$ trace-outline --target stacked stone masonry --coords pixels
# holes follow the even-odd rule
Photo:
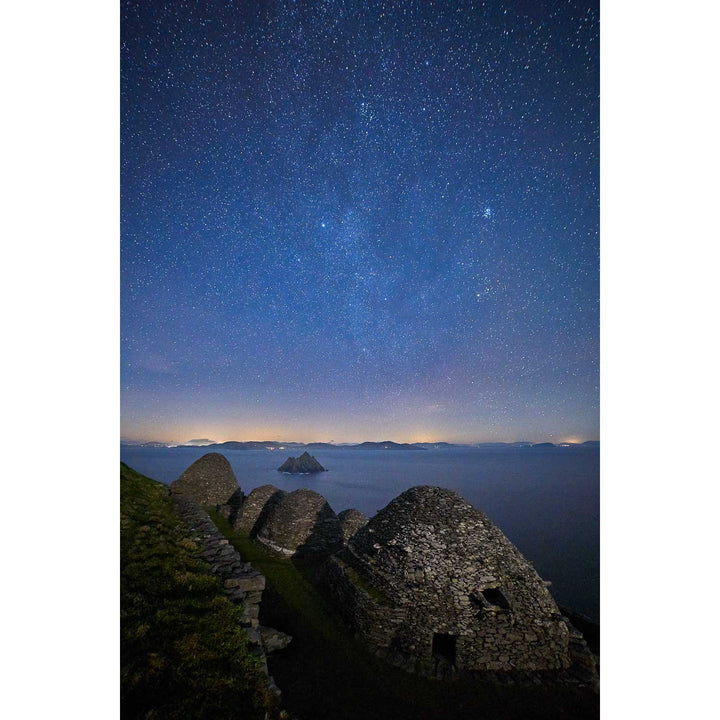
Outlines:
[[[241,489],[238,487],[231,497],[224,503],[216,506],[219,514],[229,520],[232,525],[234,523],[238,512],[244,503],[245,497]]]
[[[335,514],[324,497],[306,488],[286,493],[271,485],[260,486],[244,497],[236,484],[217,506],[236,530],[246,533],[284,556],[312,555],[321,559],[323,583],[346,623],[376,654],[410,672],[441,678],[459,672],[479,672],[503,682],[508,678],[548,679],[548,673],[556,680],[597,688],[598,679],[595,661],[582,636],[561,613],[543,581],[519,551],[487,517],[455,493],[440,487],[420,486],[409,489],[370,519],[355,509]],[[202,510],[185,495],[175,495],[175,501],[202,541],[202,555],[222,580],[231,600],[244,603],[247,632],[264,657],[263,632],[258,623],[259,605],[266,579],[243,561]],[[290,637],[265,628],[265,646],[284,646]]]
[[[241,625],[244,627],[251,651],[258,657],[271,682],[271,688],[279,695],[279,691],[268,671],[266,653],[285,646],[291,641],[290,637],[271,628],[264,628],[259,625],[259,617],[262,594],[266,584],[265,577],[243,561],[239,554],[218,530],[208,515],[191,500],[180,495],[170,496],[180,516],[189,527],[201,549],[199,555],[210,567],[211,572],[222,580],[225,593],[233,603],[242,604],[243,614]]]
[[[263,485],[251,491],[237,511],[231,522],[233,529],[246,533],[252,537],[256,536],[266,518],[285,493],[273,485]]]
[[[329,565],[329,583],[346,619],[376,652],[409,671],[432,676],[443,676],[459,670],[500,672],[566,670],[573,664],[570,652],[571,631],[542,580],[514,546],[486,516],[450,490],[431,487],[415,487],[400,495],[356,533],[340,556]]]
[[[341,512],[338,515],[343,534],[343,544],[346,545],[349,540],[358,530],[366,525],[368,521],[367,515],[355,509],[349,509]]]
[[[171,494],[181,495],[193,501],[201,506],[214,505],[229,503],[229,498],[237,499],[236,494],[239,490],[238,483],[228,460],[222,455],[218,453],[207,453],[197,460],[183,472],[181,476],[170,485]]]
[[[287,556],[307,554],[319,555],[332,553],[342,547],[343,534],[340,522],[324,497],[313,491],[305,489],[298,489],[282,496],[270,511],[258,531],[257,538],[260,542],[275,551]]]

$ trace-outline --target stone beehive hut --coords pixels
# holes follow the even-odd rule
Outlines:
[[[224,456],[218,453],[207,453],[200,458],[187,468],[177,480],[170,484],[171,494],[181,495],[192,500],[199,505],[218,505],[227,503],[229,498],[238,490],[238,484],[229,462]]]
[[[286,555],[296,555],[305,553],[326,554],[336,551],[342,546],[342,531],[339,520],[324,497],[313,491],[305,489],[299,489],[282,496],[270,511],[258,530],[257,537],[263,544]]]
[[[231,524],[234,522],[235,517],[245,498],[244,494],[240,488],[238,487],[231,497],[227,499],[225,503],[217,505],[217,510],[220,515],[230,520]]]
[[[359,529],[367,524],[368,520],[367,516],[359,510],[353,509],[348,509],[339,513],[338,516],[343,534],[343,543],[347,544],[348,541]]]
[[[251,491],[235,514],[232,525],[235,530],[247,533],[252,536],[256,535],[264,520],[274,506],[286,494],[273,485],[263,485]]]
[[[529,671],[567,668],[569,629],[541,578],[514,546],[488,518],[452,491],[428,486],[410,488],[384,508],[350,539],[347,548],[330,564],[328,581],[345,617],[378,654],[414,673],[441,676],[457,670],[480,671]]]

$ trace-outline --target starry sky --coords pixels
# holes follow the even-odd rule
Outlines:
[[[527,1],[211,0],[207,2],[127,0],[121,6],[121,424],[124,439],[183,442],[192,438],[350,441],[554,441],[599,439],[599,9],[596,1],[531,0]]]

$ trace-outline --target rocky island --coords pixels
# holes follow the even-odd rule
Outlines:
[[[299,458],[289,457],[278,469],[278,471],[296,474],[303,474],[327,471],[317,460],[306,451]]]

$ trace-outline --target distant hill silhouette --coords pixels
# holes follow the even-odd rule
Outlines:
[[[348,449],[363,449],[372,450],[376,449],[389,450],[423,450],[424,448],[408,443],[396,443],[392,441],[385,441],[381,442],[364,442],[360,444],[352,446]]]
[[[214,450],[321,450],[325,451],[336,450],[434,450],[460,448],[492,449],[541,448],[563,447],[572,448],[600,448],[600,442],[595,440],[578,443],[561,443],[557,445],[551,442],[531,443],[526,441],[469,443],[429,442],[399,443],[392,441],[368,441],[357,444],[347,443],[336,444],[325,442],[314,442],[306,443],[291,441],[227,441],[219,443],[208,439],[193,439],[181,445],[170,445],[164,442],[142,442],[121,440],[121,445],[127,447],[163,448],[170,447],[188,448],[203,447]]]
[[[305,445],[301,443],[270,441],[227,441],[213,445],[213,449],[220,448],[227,450],[267,449],[299,448]]]

